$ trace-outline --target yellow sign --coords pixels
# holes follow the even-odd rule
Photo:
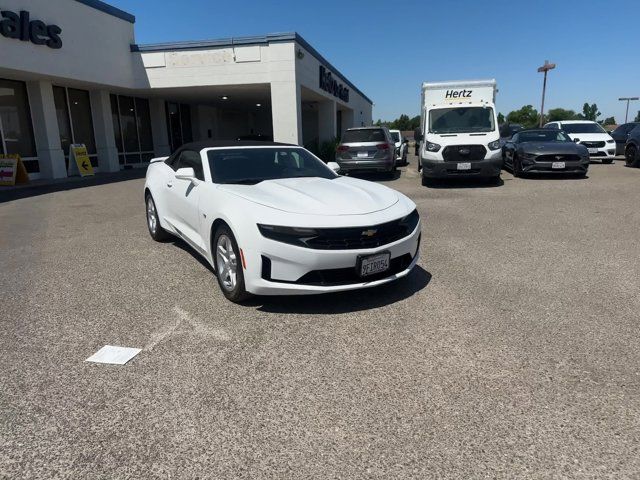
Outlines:
[[[27,183],[29,182],[28,174],[24,165],[19,155],[17,154],[2,154],[0,157],[0,186],[12,186],[16,184]]]
[[[75,144],[70,146],[70,150],[73,157],[74,162],[72,162],[70,158],[69,167],[69,174],[75,173],[76,168],[81,177],[88,176],[93,176],[94,174],[93,168],[85,146],[81,144]]]

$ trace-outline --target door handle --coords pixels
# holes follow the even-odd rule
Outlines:
[[[167,188],[168,186],[169,188],[173,187],[173,183],[171,182],[167,182],[166,186],[167,184]]]

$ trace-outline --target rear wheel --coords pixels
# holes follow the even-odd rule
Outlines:
[[[636,167],[640,166],[640,160],[637,147],[634,145],[630,145],[626,148],[625,155],[625,161],[627,166],[632,167]]]
[[[221,225],[216,231],[213,242],[216,271],[216,276],[221,290],[225,297],[229,300],[236,303],[240,302],[250,297],[245,288],[243,269],[240,252],[236,241],[229,227],[225,225]]]
[[[145,200],[146,206],[146,216],[148,229],[151,237],[156,241],[160,242],[168,240],[171,236],[168,232],[161,227],[157,210],[154,200],[150,193],[148,193]]]

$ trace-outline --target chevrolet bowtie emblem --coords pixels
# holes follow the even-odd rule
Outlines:
[[[371,237],[377,233],[377,229],[370,229],[362,232],[362,236],[364,236]]]

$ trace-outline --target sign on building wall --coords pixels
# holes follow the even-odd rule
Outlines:
[[[29,178],[26,169],[19,155],[15,154],[2,154],[0,157],[0,186],[11,186],[22,183],[29,183]]]
[[[7,38],[30,42],[36,45],[45,45],[53,49],[60,49],[62,46],[62,40],[60,36],[62,29],[56,25],[48,25],[40,20],[31,20],[29,11],[21,11],[18,13],[6,10],[0,11],[0,35]]]
[[[349,89],[335,79],[331,72],[327,70],[324,66],[320,65],[319,68],[319,85],[321,89],[326,91],[331,94],[345,102],[349,102]]]

